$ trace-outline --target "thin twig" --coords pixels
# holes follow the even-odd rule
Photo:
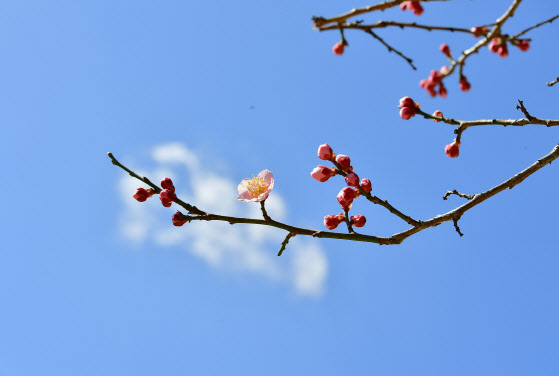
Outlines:
[[[464,234],[460,231],[459,225],[458,227],[458,223],[459,217],[457,218],[453,218],[453,222],[455,229],[461,238]]]
[[[417,70],[413,63],[413,60],[391,46],[387,43],[375,33],[371,30],[364,31],[371,35],[385,46],[388,48],[389,52],[394,52],[400,56],[408,62],[408,64],[413,68],[411,69]]]
[[[466,199],[470,200],[474,197],[473,195],[469,195],[458,192],[455,188],[454,190],[450,191],[447,191],[445,195],[443,196],[443,200],[447,200],[448,197],[453,194]]]
[[[552,23],[555,19],[559,18],[559,14],[549,19],[539,23],[526,29],[515,35],[510,38],[513,39],[518,39],[518,37],[519,37],[530,31],[543,25],[547,23]]]
[[[266,221],[270,221],[271,219],[267,213],[265,207],[265,203],[264,205],[265,200],[260,202],[261,206],[261,211],[262,209],[263,216]]]
[[[296,235],[296,233],[294,232],[289,232],[286,236],[283,242],[281,243],[281,247],[277,255],[277,256],[281,256],[287,245],[290,239]]]
[[[415,23],[409,23],[390,21],[379,21],[373,24],[363,24],[359,22],[346,23],[337,25],[330,25],[319,28],[319,31],[336,30],[341,28],[346,29],[367,30],[379,28],[392,27],[398,27],[402,29],[407,28],[414,28],[421,29],[429,31],[435,30],[439,31],[460,32],[471,34],[473,34],[471,29],[452,27],[441,26],[423,25]]]

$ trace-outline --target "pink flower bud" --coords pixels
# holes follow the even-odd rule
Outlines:
[[[165,189],[160,192],[160,199],[164,207],[170,207],[172,203],[176,198],[176,196],[174,192],[168,189]]]
[[[356,227],[362,227],[365,225],[366,221],[366,219],[364,215],[354,215],[356,216],[351,216],[350,219],[351,224]]]
[[[417,16],[420,16],[423,12],[424,10],[420,3],[420,1],[411,1],[409,5],[409,9]]]
[[[440,71],[439,71],[441,75],[447,74],[445,73],[450,69],[446,66],[442,66],[440,69]]]
[[[450,57],[452,54],[449,47],[446,43],[442,43],[440,47],[440,51],[447,56]]]
[[[360,185],[363,190],[368,193],[372,191],[372,185],[370,180],[366,178],[364,178],[363,180],[362,178]]]
[[[324,224],[328,229],[332,230],[336,228],[343,220],[343,214],[338,214],[340,215],[328,215],[324,217]]]
[[[352,172],[348,174],[347,174],[345,178],[345,180],[348,185],[349,186],[358,187],[359,185],[359,179],[358,175]]]
[[[522,51],[527,51],[530,47],[529,41],[527,40],[521,40],[517,45],[518,48]]]
[[[170,178],[166,178],[161,181],[161,186],[163,189],[167,189],[173,191],[171,192],[175,192],[175,188],[173,184],[171,179]]]
[[[408,8],[409,4],[412,1],[406,1],[400,4],[401,11],[402,10],[406,10]]]
[[[461,77],[459,85],[460,90],[465,91],[463,92],[467,92],[470,90],[471,86],[466,77],[464,76]]]
[[[353,201],[359,194],[359,192],[350,187],[344,187],[339,193],[337,196],[337,199],[341,206],[346,209],[350,207]]]
[[[416,109],[413,107],[402,107],[400,110],[400,117],[405,120],[408,120],[416,114]]]
[[[458,141],[454,140],[454,142],[445,146],[445,152],[447,156],[451,158],[455,158],[458,157],[459,153],[459,149],[461,145],[462,144]]]
[[[184,215],[179,211],[178,211],[173,215],[172,220],[172,222],[174,226],[181,226],[185,224],[188,221]]]
[[[311,173],[311,176],[315,179],[320,182],[324,182],[328,180],[330,178],[335,175],[335,172],[331,169],[325,166],[316,166]]]
[[[439,83],[442,77],[438,70],[433,69],[430,73],[428,80],[430,81],[435,85]]]
[[[447,98],[447,90],[445,86],[441,83],[439,87],[439,95],[443,98]]]
[[[443,117],[443,115],[441,111],[440,110],[436,110],[433,114],[432,116],[439,117]],[[433,119],[434,122],[439,122],[442,120]]]
[[[506,58],[508,55],[508,49],[506,43],[504,43],[498,47],[497,50],[497,54],[502,58]]]
[[[489,50],[494,53],[497,53],[498,49],[501,44],[501,39],[499,38],[493,38],[489,44],[488,47]]]
[[[471,28],[471,30],[472,34],[476,37],[478,37],[485,34],[488,30],[486,27],[479,27],[475,26]]]
[[[154,190],[152,189],[137,188],[137,190],[135,194],[133,196],[137,201],[142,202],[146,201],[147,199],[148,198],[152,196],[154,192]]]
[[[350,157],[346,155],[341,155],[341,154],[336,156],[336,162],[340,167],[343,171],[348,172],[351,167]]]
[[[401,98],[399,102],[399,108],[408,107],[415,107],[415,103],[411,97],[407,96],[402,98]]]
[[[327,144],[323,144],[319,146],[318,151],[318,156],[320,159],[329,161],[332,160],[333,156],[333,151],[331,147]]]
[[[347,44],[343,41],[340,41],[335,44],[332,49],[334,54],[338,56],[342,55],[344,53],[344,49]]]

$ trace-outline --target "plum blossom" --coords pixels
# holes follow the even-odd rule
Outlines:
[[[239,195],[237,197],[238,200],[244,201],[261,202],[267,199],[274,186],[274,180],[272,172],[266,169],[260,172],[257,176],[250,179],[243,179],[241,183],[238,186]]]

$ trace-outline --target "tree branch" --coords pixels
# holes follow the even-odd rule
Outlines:
[[[329,18],[317,17],[313,16],[312,18],[314,23],[313,28],[319,28],[324,25],[332,23],[340,23],[344,22],[348,19],[365,13],[376,11],[383,11],[387,9],[398,5],[408,0],[392,0],[368,6],[361,8],[355,8],[348,12],[334,17]],[[448,0],[422,0],[422,2],[439,1],[450,1]]]
[[[559,145],[556,145],[550,153],[543,157],[527,168],[500,184],[484,192],[471,196],[468,202],[448,212],[424,221],[420,221],[413,227],[407,230],[388,237],[383,237],[354,233],[344,233],[307,229],[293,226],[270,219],[269,220],[235,217],[206,213],[178,199],[174,202],[189,211],[190,215],[182,215],[182,219],[189,222],[198,220],[209,221],[223,221],[233,224],[242,223],[275,227],[289,232],[281,246],[280,255],[290,238],[296,235],[303,235],[321,238],[336,239],[384,244],[399,244],[407,238],[425,229],[437,226],[444,222],[453,220],[457,231],[461,234],[457,224],[458,219],[468,210],[508,188],[510,189],[519,184],[528,177],[546,165],[559,158]],[[147,179],[139,176],[121,164],[109,153],[112,163],[121,168],[137,179],[147,184]],[[160,187],[151,186],[155,189]]]

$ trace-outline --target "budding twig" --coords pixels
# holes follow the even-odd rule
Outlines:
[[[468,128],[476,126],[491,125],[514,126],[523,126],[531,124],[545,125],[546,127],[559,126],[559,119],[544,119],[535,117],[530,115],[525,108],[522,101],[519,100],[520,105],[517,105],[517,109],[521,109],[528,118],[516,119],[489,119],[465,121],[446,117],[435,117],[419,109],[415,111],[428,119],[433,119],[441,121],[451,125],[459,125],[454,131],[457,136],[457,140],[460,140],[461,134]]]
[[[332,23],[338,24],[344,22],[348,19],[365,13],[376,11],[382,11],[396,6],[408,0],[392,0],[368,6],[361,8],[355,8],[348,12],[334,17],[329,18],[317,17],[313,16],[312,18],[314,23],[313,26],[315,28],[319,28],[324,25]],[[450,1],[448,0],[422,0],[422,2],[439,1]]]

